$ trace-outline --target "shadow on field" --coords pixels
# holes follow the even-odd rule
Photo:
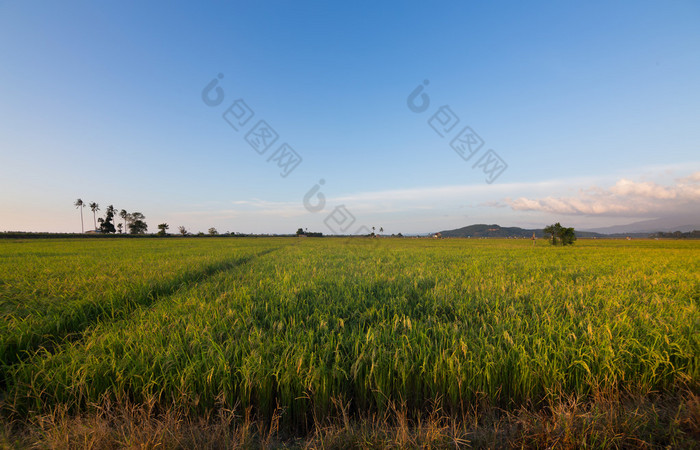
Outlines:
[[[147,307],[191,285],[205,280],[219,273],[234,269],[279,249],[275,247],[252,255],[218,262],[183,274],[174,278],[143,286],[137,286],[133,292],[112,298],[100,298],[40,318],[40,322],[32,321],[32,317],[20,323],[14,332],[0,340],[0,390],[6,387],[6,374],[9,367],[30,356],[39,348],[51,353],[63,344],[81,339],[84,331],[89,327],[104,319],[116,320],[124,318],[140,307]]]

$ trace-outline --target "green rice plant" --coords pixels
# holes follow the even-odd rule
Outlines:
[[[0,241],[0,250],[4,256],[0,260],[0,312],[3,319],[0,325],[0,366],[7,366],[38,347],[53,348],[65,339],[74,339],[87,327],[102,319],[112,320],[124,316],[137,307],[150,305],[161,297],[169,295],[184,286],[205,278],[214,273],[245,262],[258,253],[266,251],[267,246],[222,246],[223,240],[194,243],[192,239],[180,239],[173,241],[153,240],[137,242],[133,240],[111,240],[97,241],[75,240],[39,242]]]
[[[260,419],[270,421],[279,413],[284,426],[301,430],[334,413],[334,399],[342,399],[351,414],[382,414],[401,404],[418,417],[439,399],[445,411],[455,414],[482,400],[510,410],[525,404],[547,405],[572,395],[583,398],[599,392],[673,390],[682,385],[698,387],[700,368],[700,264],[698,243],[667,241],[578,241],[574,248],[534,246],[527,240],[463,240],[383,239],[371,247],[356,246],[350,251],[344,239],[232,239],[222,255],[256,256],[180,286],[154,302],[90,324],[75,341],[61,341],[52,351],[36,351],[8,365],[3,408],[18,413],[38,412],[59,404],[77,412],[102,401],[137,403],[156,398],[160,409],[176,408],[203,415],[218,409],[252,408]],[[136,244],[135,253],[151,251]],[[179,259],[182,268],[190,266],[188,259]]]

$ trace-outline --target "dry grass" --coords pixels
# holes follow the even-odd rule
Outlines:
[[[0,432],[0,444],[3,448],[100,449],[125,448],[159,448],[168,449],[191,448],[219,449],[240,448],[294,448],[317,449],[378,448],[687,448],[700,448],[700,396],[696,390],[686,388],[676,394],[639,394],[599,393],[587,402],[572,397],[543,408],[523,407],[509,412],[486,405],[472,405],[467,412],[458,416],[445,414],[437,400],[430,413],[418,416],[407,411],[404,405],[392,404],[388,412],[381,416],[351,417],[349,403],[335,398],[333,417],[313,424],[309,432],[294,436],[280,431],[279,422],[283,412],[279,407],[271,421],[258,421],[250,408],[240,411],[222,409],[208,416],[190,416],[174,410],[158,411],[153,402],[139,405],[94,404],[88,413],[72,416],[59,406],[49,414],[34,417],[26,421],[5,422]]]

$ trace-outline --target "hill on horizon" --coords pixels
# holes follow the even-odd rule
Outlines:
[[[661,232],[690,232],[694,230],[700,230],[700,216],[696,213],[687,213],[689,214],[676,215],[655,219],[642,221],[621,225],[588,229],[588,231],[605,234],[642,233],[646,233],[651,234]]]
[[[536,229],[526,229],[518,227],[502,227],[496,224],[474,224],[457,229],[440,231],[441,237],[478,238],[531,238],[534,233],[537,238],[544,238],[544,233],[542,228]],[[575,230],[576,236],[580,238],[612,238],[629,236],[638,238],[643,237],[648,237],[650,233],[625,233],[605,234],[587,231],[583,231]]]

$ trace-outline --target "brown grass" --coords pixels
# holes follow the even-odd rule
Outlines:
[[[403,404],[391,404],[386,414],[379,416],[350,417],[350,403],[335,398],[335,418],[314,423],[310,432],[302,436],[286,435],[279,425],[283,412],[279,407],[270,422],[256,421],[252,409],[240,411],[222,409],[207,416],[192,417],[173,410],[158,411],[153,402],[139,405],[94,404],[87,413],[72,415],[59,407],[48,414],[22,420],[4,421],[0,433],[0,448],[101,449],[124,448],[159,448],[168,449],[191,448],[219,449],[238,448],[295,448],[314,449],[381,448],[539,448],[700,448],[700,395],[689,388],[674,394],[659,394],[651,393],[623,396],[617,393],[599,394],[586,402],[572,397],[542,408],[527,407],[506,411],[486,405],[473,405],[458,417],[444,413],[438,401],[434,402],[432,411],[414,420]]]

